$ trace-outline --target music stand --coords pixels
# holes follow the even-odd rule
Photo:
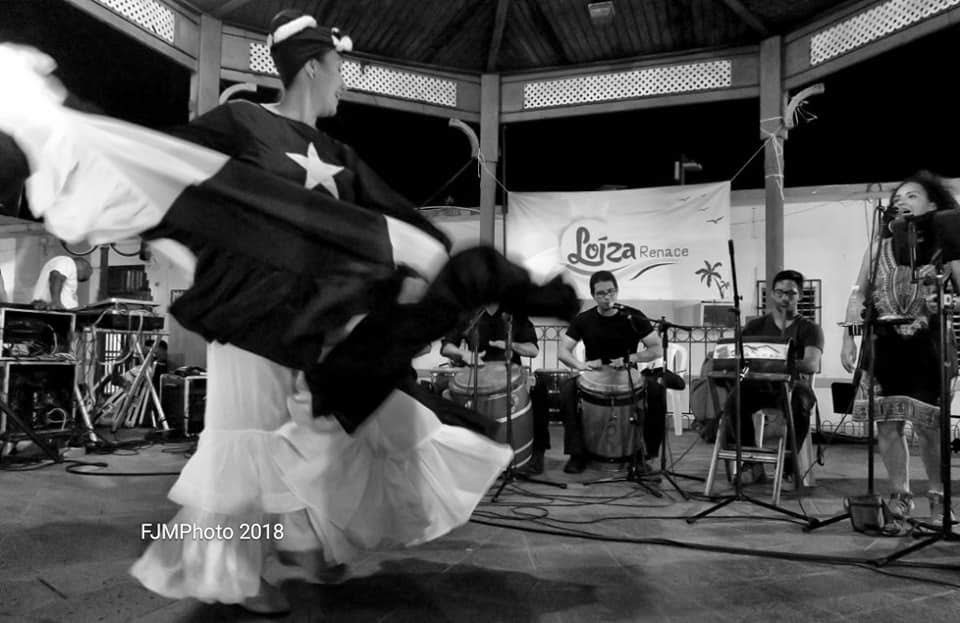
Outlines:
[[[513,404],[512,367],[513,348],[512,333],[513,329],[512,314],[504,312],[502,316],[505,324],[505,345],[504,354],[505,376],[507,384],[505,406],[506,414],[506,430],[507,444],[511,447],[512,456],[509,464],[502,475],[502,482],[490,500],[495,503],[507,484],[517,480],[548,485],[564,489],[568,488],[567,484],[533,477],[518,470],[516,466],[516,451],[513,446],[512,413]],[[475,396],[479,383],[476,377],[474,386]],[[478,404],[475,397],[474,405]],[[475,345],[479,344],[477,338]]]
[[[950,383],[949,372],[953,365],[948,360],[947,331],[953,324],[947,319],[953,303],[945,297],[944,286],[947,276],[944,270],[944,262],[960,259],[960,210],[953,209],[933,212],[916,219],[896,219],[892,224],[894,252],[898,264],[910,266],[916,278],[917,266],[926,263],[932,263],[936,270],[935,275],[939,340],[937,346],[940,365],[940,468],[943,491],[943,514],[941,531],[917,543],[881,559],[878,564],[882,566],[906,555],[942,540],[957,541],[959,536],[952,529],[950,453]]]
[[[735,316],[735,367],[733,396],[734,400],[735,440],[735,459],[734,494],[722,497],[718,503],[686,519],[687,523],[691,524],[734,502],[747,502],[806,522],[810,520],[807,516],[776,505],[744,495],[742,486],[743,448],[741,436],[741,381],[748,371],[745,365],[741,319],[740,298],[736,273],[734,245],[733,240],[728,240],[728,247],[731,264],[731,273],[734,305],[731,311]],[[724,435],[726,431],[718,429],[718,435]],[[790,399],[789,394],[785,399],[788,406]],[[785,412],[784,417],[789,418],[790,414]],[[796,455],[792,458],[796,465]],[[787,421],[787,427],[792,425]],[[798,481],[797,486],[802,486]]]

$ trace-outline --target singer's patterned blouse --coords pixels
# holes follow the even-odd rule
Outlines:
[[[911,335],[920,329],[928,327],[929,317],[933,312],[927,301],[928,296],[935,294],[936,290],[935,285],[919,283],[911,283],[912,275],[909,267],[897,265],[893,251],[892,238],[886,238],[881,241],[880,256],[877,270],[874,300],[880,321],[901,317],[913,318],[913,321],[907,324],[896,325],[896,331],[902,335]]]

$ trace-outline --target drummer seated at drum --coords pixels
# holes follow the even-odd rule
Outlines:
[[[782,270],[774,277],[772,293],[773,307],[769,313],[747,322],[742,332],[744,338],[760,338],[767,337],[790,338],[789,369],[791,376],[791,407],[798,451],[808,433],[811,413],[816,403],[816,397],[811,384],[812,377],[819,369],[824,343],[822,327],[800,315],[798,309],[804,278],[800,272],[793,270]],[[757,410],[779,408],[783,403],[783,385],[766,381],[747,380],[741,384],[741,436],[744,446],[753,446],[755,442],[753,415]],[[743,483],[762,482],[767,478],[762,463],[744,462]],[[730,413],[734,411],[734,397],[731,392],[724,410]],[[727,437],[730,443],[735,443],[734,427],[730,425]],[[792,475],[795,470],[787,469],[784,474]]]
[[[455,330],[442,339],[441,354],[451,360],[455,366],[482,365],[487,362],[501,362],[505,361],[506,339],[506,319],[496,302],[484,307],[467,319]],[[533,358],[539,354],[538,341],[534,325],[528,318],[512,316],[512,364],[521,365],[521,357]],[[542,422],[535,415],[533,421],[533,452],[530,460],[524,468],[525,472],[536,474],[542,473],[545,449],[549,448],[548,420],[544,417]],[[477,347],[473,350],[475,338]]]
[[[501,362],[505,361],[507,319],[497,303],[492,303],[479,310],[452,332],[443,338],[441,344],[441,354],[449,359],[456,365],[482,365],[486,362]],[[522,365],[521,357],[535,358],[539,353],[538,343],[535,327],[529,319],[515,316],[512,319],[512,363]],[[476,337],[476,353],[472,348]]]
[[[629,364],[650,362],[662,357],[662,349],[659,337],[649,320],[640,312],[623,313],[616,305],[618,286],[615,276],[610,271],[598,271],[592,275],[589,282],[592,296],[598,305],[579,314],[562,337],[559,352],[560,361],[574,370],[587,372],[607,367],[623,368]],[[578,409],[578,378],[572,378],[561,382],[559,412],[564,425],[564,451],[570,458],[564,468],[565,473],[579,473],[585,470],[589,458],[584,435],[584,424]],[[666,396],[663,387],[652,378],[645,381],[647,393],[643,435],[646,458],[657,456],[665,432]],[[577,343],[583,342],[586,361],[581,361],[574,353]],[[644,465],[640,465],[641,470],[650,470]],[[641,342],[645,348],[638,352]]]

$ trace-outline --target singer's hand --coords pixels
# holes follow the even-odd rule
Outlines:
[[[853,373],[856,368],[857,359],[858,355],[857,346],[852,336],[845,335],[843,341],[841,353],[841,362],[844,369],[849,373]]]
[[[502,350],[506,350],[506,344],[505,340],[492,340],[488,342],[488,346]]]

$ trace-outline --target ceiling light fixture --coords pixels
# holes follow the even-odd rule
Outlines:
[[[588,3],[587,7],[590,15],[591,22],[596,26],[608,25],[612,22],[615,15],[615,8],[612,0]]]

